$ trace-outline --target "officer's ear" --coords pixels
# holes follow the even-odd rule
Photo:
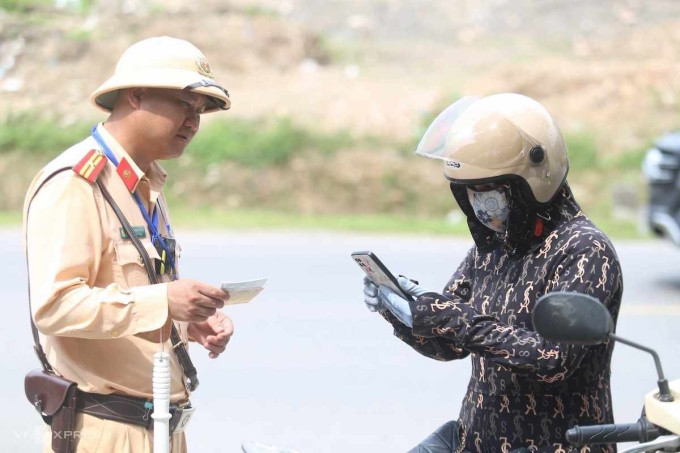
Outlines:
[[[130,88],[125,90],[125,96],[127,103],[131,106],[133,110],[139,110],[141,105],[141,101],[146,93],[146,88]]]

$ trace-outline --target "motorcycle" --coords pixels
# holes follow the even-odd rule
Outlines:
[[[664,376],[659,356],[654,350],[613,334],[614,324],[609,312],[599,300],[584,294],[560,292],[554,292],[542,296],[538,301],[532,316],[534,327],[539,334],[551,341],[569,344],[595,345],[608,341],[617,341],[652,354],[658,374],[658,387],[645,395],[642,415],[637,422],[584,426],[575,426],[566,432],[566,438],[575,448],[587,445],[629,442],[639,442],[634,446],[619,453],[632,453],[656,451],[675,452],[680,451],[680,379],[669,382]]]

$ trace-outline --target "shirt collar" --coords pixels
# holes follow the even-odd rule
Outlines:
[[[150,168],[148,175],[149,180],[150,184],[150,201],[155,203],[162,190],[166,180],[167,174],[161,165],[157,162],[153,161]]]
[[[125,183],[125,178],[123,181],[130,192],[131,193],[135,191],[140,180],[146,176],[144,173],[130,156],[123,146],[107,131],[102,122],[97,125],[97,131],[102,138],[106,143],[111,151],[118,160],[119,169],[124,167],[126,171],[130,171],[134,173],[135,177],[130,179],[134,182],[130,184]]]

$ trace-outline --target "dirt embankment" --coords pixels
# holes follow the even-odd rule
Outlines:
[[[232,115],[246,116],[287,115],[324,127],[391,134],[409,135],[421,114],[451,94],[484,93],[515,90],[530,94],[547,103],[567,128],[581,124],[655,133],[677,122],[680,59],[680,5],[667,1],[606,0],[601,2],[527,1],[452,2],[441,0],[387,0],[340,2],[260,0],[204,1],[196,2],[138,0],[100,2],[89,15],[77,15],[67,10],[38,11],[22,18],[0,12],[0,90],[3,100],[0,113],[29,109],[71,118],[97,117],[86,101],[90,91],[110,75],[121,52],[134,40],[164,34],[186,38],[204,50],[220,80],[226,84],[235,100]]]
[[[243,78],[244,74],[273,73],[285,73],[297,67],[304,58],[325,59],[318,49],[318,37],[280,19],[266,15],[251,16],[232,8],[216,6],[212,11],[187,10],[151,11],[140,9],[134,14],[124,14],[98,9],[86,17],[66,11],[37,11],[35,17],[0,15],[0,90],[3,94],[2,113],[28,110],[75,119],[92,118],[100,115],[86,102],[90,93],[112,74],[119,56],[131,43],[150,36],[169,35],[188,39],[204,51],[219,78],[238,98],[240,90],[234,91],[231,80]]]
[[[145,37],[165,34],[188,39],[205,51],[219,80],[227,86],[233,99],[232,117],[289,116],[299,123],[323,130],[345,129],[404,141],[416,135],[422,116],[458,94],[485,94],[503,91],[523,92],[546,104],[566,131],[582,131],[592,136],[602,154],[609,156],[640,149],[661,133],[679,127],[680,59],[680,4],[674,1],[608,0],[599,2],[500,0],[481,2],[434,0],[387,0],[340,2],[313,0],[207,0],[196,2],[138,0],[101,2],[87,16],[51,11],[19,17],[0,13],[0,115],[25,110],[58,117],[66,123],[81,120],[100,120],[104,117],[86,102],[90,92],[110,75],[120,54],[132,42]],[[294,175],[288,182],[279,182],[288,194],[278,207],[312,212],[354,209],[368,212],[376,206],[361,203],[357,187],[388,188],[393,174],[410,174],[413,161],[396,155],[389,149],[362,149],[336,155],[332,166],[313,158],[268,171],[282,179]],[[402,199],[429,200],[427,183],[420,190],[393,185],[393,200],[381,204],[380,210],[396,209]],[[235,197],[239,204],[275,199],[276,191],[253,184],[253,197]],[[251,180],[256,174],[227,165],[234,179]],[[318,188],[321,181],[335,181],[333,197]],[[358,168],[370,168],[373,176],[360,178]],[[122,11],[132,4],[134,13]]]

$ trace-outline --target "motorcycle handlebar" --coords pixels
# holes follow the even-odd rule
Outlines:
[[[659,428],[652,424],[647,419],[643,417],[637,423],[619,424],[613,424],[586,426],[575,426],[566,432],[566,440],[575,445],[615,443],[626,442],[646,442],[655,439],[661,435]]]

